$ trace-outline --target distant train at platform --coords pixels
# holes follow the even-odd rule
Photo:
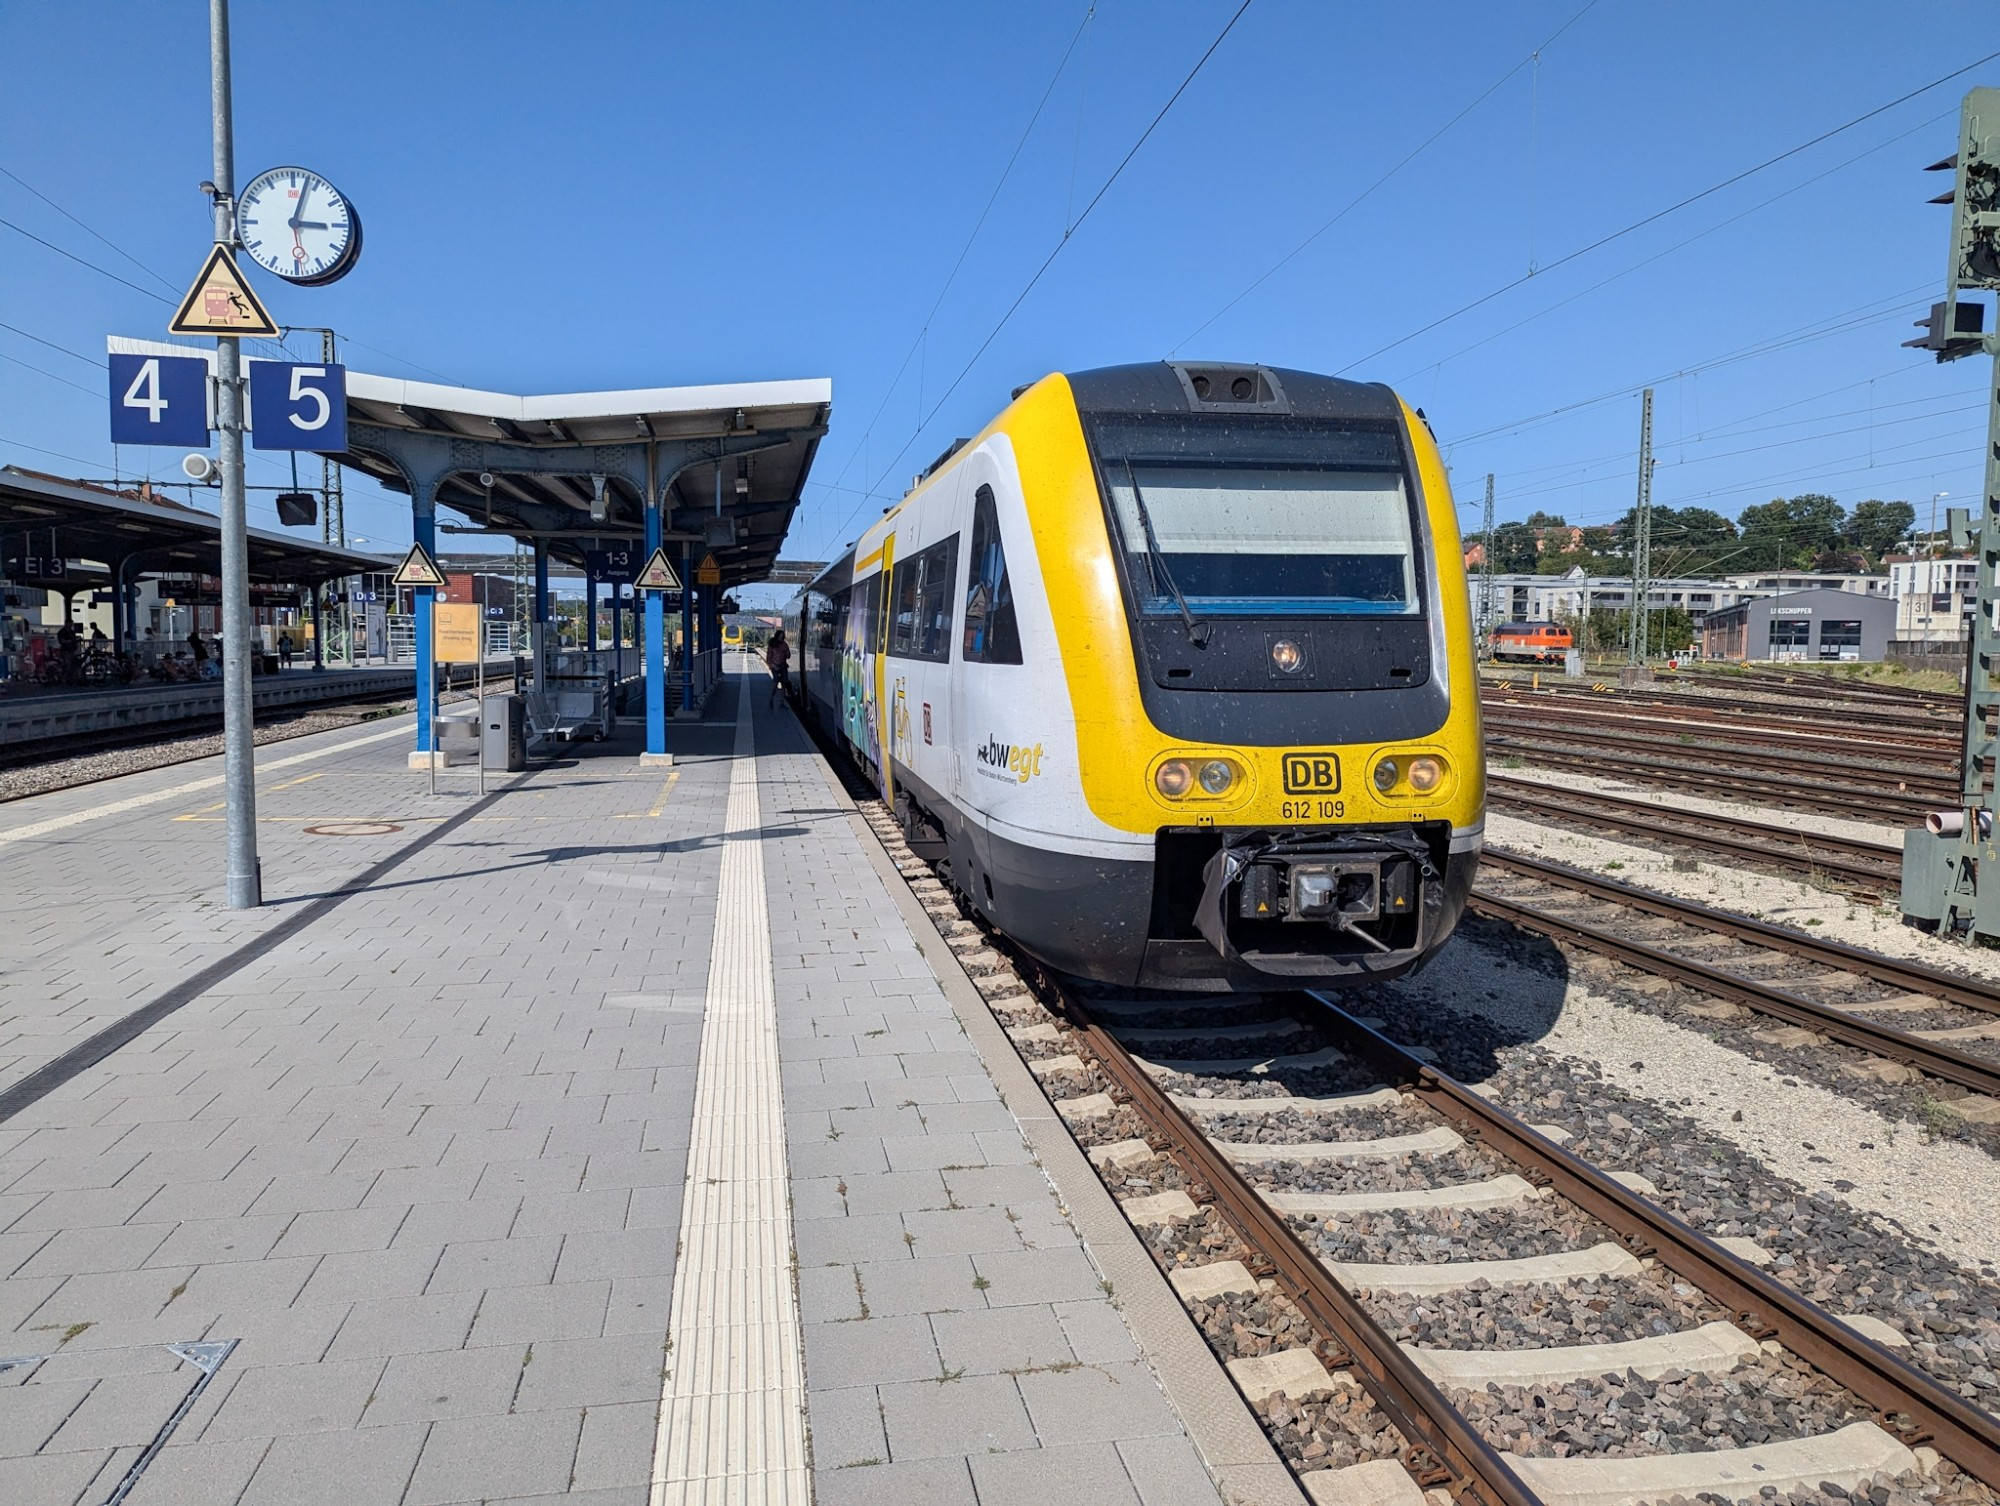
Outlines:
[[[1387,387],[1262,366],[1160,362],[1049,376],[1027,386],[977,437],[957,443],[788,606],[802,708],[869,773],[922,856],[1001,933],[1055,970],[1104,983],[1183,990],[1353,986],[1402,975],[1437,952],[1460,918],[1483,845],[1484,785],[1474,645],[1453,500],[1429,424]]]
[[[1545,621],[1519,621],[1499,624],[1492,629],[1490,639],[1491,656],[1497,662],[1525,663],[1543,665],[1559,665],[1564,663],[1569,650],[1575,646],[1573,633],[1568,627]]]

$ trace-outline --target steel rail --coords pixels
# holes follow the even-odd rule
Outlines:
[[[1424,1485],[1439,1484],[1438,1473],[1449,1477],[1448,1489],[1458,1500],[1497,1506],[1540,1506],[1540,1500],[1372,1315],[1305,1246],[1285,1221],[1134,1061],[1118,1040],[1057,977],[1037,968],[1037,972],[1067,1022],[1120,1093],[1158,1135],[1193,1183],[1189,1190],[1197,1202],[1212,1202],[1249,1248],[1268,1259],[1279,1285],[1321,1333],[1331,1334],[1345,1352],[1328,1358],[1333,1365],[1352,1369],[1373,1400],[1407,1440],[1429,1454],[1429,1460],[1405,1458],[1405,1463]]]
[[[1784,773],[1806,771],[1867,775],[1890,780],[1953,782],[1958,760],[1955,750],[1948,757],[1877,745],[1870,748],[1879,761],[1856,764],[1853,739],[1797,739],[1699,726],[1675,735],[1691,740],[1674,744],[1694,754],[1714,754],[1718,761],[1742,767]],[[1655,720],[1644,730],[1614,724],[1607,718],[1573,716],[1567,708],[1490,705],[1481,707],[1487,723],[1534,733],[1553,728],[1565,736],[1621,747],[1657,749],[1673,724]]]
[[[2000,1098],[2000,1064],[1888,1026],[1874,1024],[1845,1009],[1819,1003],[1780,986],[1744,976],[1612,932],[1582,920],[1556,915],[1474,886],[1469,905],[1478,913],[1577,945],[1826,1036],[1863,1051],[1900,1062],[1983,1095]],[[1687,922],[1714,931],[1763,942],[1749,919],[1710,912],[1710,919]],[[1681,921],[1684,917],[1645,902],[1606,892],[1596,896]],[[1522,860],[1488,849],[1485,860],[1502,869]],[[1871,963],[1819,957],[1833,966],[1860,973]],[[1988,994],[1967,1007],[2000,1013],[2000,1001]],[[1565,887],[1593,892],[1565,877],[1549,879]],[[1878,962],[1894,962],[1862,952],[1858,956]],[[1891,981],[1886,970],[1867,974]],[[1816,956],[1810,950],[1798,949],[1801,956]]]
[[[1912,991],[1936,995],[1947,1002],[1985,1013],[2000,1014],[2000,987],[1914,961],[1892,957],[1842,942],[1810,936],[1800,931],[1642,888],[1567,865],[1505,849],[1487,848],[1481,860],[1484,866],[1506,869],[1693,926],[1747,940]]]
[[[1944,723],[1913,722],[1909,715],[1840,706],[1802,708],[1786,716],[1784,709],[1682,694],[1643,696],[1625,692],[1612,699],[1585,691],[1540,689],[1517,691],[1512,687],[1486,687],[1482,703],[1502,709],[1561,711],[1593,720],[1610,718],[1650,723],[1673,721],[1782,734],[1802,739],[1823,738],[1830,722],[1846,729],[1862,726],[1901,731],[1907,746],[1927,750],[1940,749],[1956,751],[1957,747]]]
[[[1772,1336],[1872,1407],[1906,1444],[1927,1443],[1963,1470],[1990,1486],[2000,1486],[2000,1422],[1760,1269],[1727,1252],[1714,1241],[1362,1023],[1329,998],[1308,991],[1302,996],[1334,1018],[1366,1059],[1391,1081],[1409,1084],[1413,1095],[1506,1158],[1620,1235],[1635,1255],[1654,1257],[1731,1311],[1739,1325],[1756,1337]]]
[[[1522,736],[1487,726],[1486,741],[1489,751],[1535,757],[1539,762],[1612,771],[1640,782],[1683,791],[1704,792],[1745,803],[1756,799],[1810,812],[1881,822],[1885,816],[1918,820],[1932,811],[1955,808],[1959,795],[1938,785],[1929,792],[1874,790],[1853,793],[1852,783],[1833,785],[1742,770],[1691,767],[1685,763],[1663,761],[1657,743],[1652,757],[1563,742],[1559,739]]]
[[[1887,845],[1832,836],[1707,812],[1682,813],[1648,802],[1625,799],[1595,791],[1566,790],[1488,774],[1488,803],[1604,826],[1618,832],[1649,837],[1768,866],[1792,866],[1802,861],[1818,871],[1875,890],[1900,882],[1899,851]]]
[[[1800,674],[1796,672],[1755,669],[1747,674],[1726,674],[1693,666],[1676,672],[1676,677],[1694,685],[1749,690],[1758,694],[1777,694],[1785,697],[1830,700],[1848,699],[1874,701],[1884,704],[1905,704],[1935,709],[1957,716],[1962,708],[1959,696],[1914,687],[1889,685]]]

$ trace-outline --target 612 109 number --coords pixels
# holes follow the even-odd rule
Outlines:
[[[1295,821],[1324,820],[1344,818],[1345,810],[1344,801],[1336,799],[1299,799],[1283,801],[1281,808],[1282,819]]]

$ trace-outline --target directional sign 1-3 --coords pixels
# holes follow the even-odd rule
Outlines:
[[[110,435],[112,443],[204,448],[209,444],[207,361],[200,356],[180,357],[113,353],[109,355]]]
[[[334,453],[347,449],[345,366],[262,361],[249,363],[251,441],[254,448],[269,450],[305,450]]]
[[[639,564],[638,550],[629,547],[601,549],[586,549],[585,554],[586,567],[590,575],[600,582],[610,584],[630,584]]]

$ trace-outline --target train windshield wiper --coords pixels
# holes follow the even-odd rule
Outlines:
[[[1189,640],[1197,646],[1205,646],[1208,636],[1208,623],[1196,621],[1167,564],[1153,522],[1131,464],[1127,460],[1126,467],[1135,507],[1147,545],[1147,568],[1157,590],[1158,583],[1163,581],[1175,601]]]

